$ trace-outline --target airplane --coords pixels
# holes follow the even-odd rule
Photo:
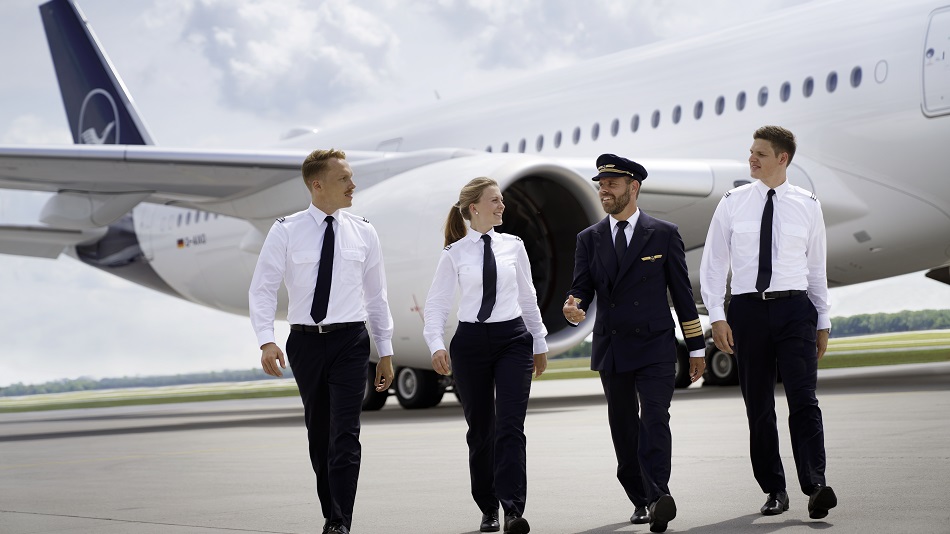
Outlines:
[[[0,189],[44,191],[51,195],[33,224],[0,224],[0,253],[53,258],[65,253],[107,272],[161,292],[213,308],[247,315],[247,289],[263,239],[274,219],[304,209],[309,198],[299,175],[300,162],[315,147],[346,149],[358,185],[353,211],[368,218],[379,232],[383,246],[395,332],[397,375],[393,390],[403,408],[425,408],[438,404],[449,385],[434,374],[422,335],[422,308],[442,245],[441,225],[462,184],[482,174],[498,180],[506,198],[505,224],[498,230],[519,235],[526,243],[552,357],[569,349],[590,334],[593,320],[570,329],[560,309],[572,279],[575,234],[604,217],[591,176],[596,155],[609,152],[632,156],[649,170],[638,204],[647,212],[680,225],[695,296],[699,300],[698,269],[709,220],[723,193],[751,180],[744,152],[754,130],[764,124],[781,124],[798,135],[800,147],[789,170],[790,181],[816,193],[822,203],[828,235],[828,279],[832,288],[927,269],[929,277],[950,284],[950,186],[942,156],[950,130],[950,1],[915,0],[898,3],[845,0],[806,4],[749,24],[683,40],[656,43],[536,75],[482,93],[319,131],[301,131],[272,148],[257,150],[204,150],[155,146],[128,92],[74,0],[53,0],[39,6],[75,146],[0,146]],[[706,382],[723,384],[735,381],[735,360],[710,346]],[[367,388],[364,409],[380,409],[387,397]],[[682,386],[686,366],[678,365],[677,383]]]

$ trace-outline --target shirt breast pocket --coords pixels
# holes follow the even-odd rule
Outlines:
[[[350,283],[361,283],[364,270],[364,266],[366,258],[366,253],[361,249],[355,249],[345,248],[341,250],[341,261],[340,270],[342,279]]]
[[[293,252],[291,256],[292,263],[291,270],[292,275],[291,284],[297,286],[310,286],[315,285],[320,254],[318,250],[302,250]]]
[[[807,228],[803,226],[791,224],[786,224],[781,226],[780,233],[782,242],[779,247],[779,258],[788,261],[792,261],[806,257],[805,256],[807,245]]]
[[[741,222],[736,222],[733,228],[732,239],[732,248],[735,256],[742,256],[746,257],[758,255],[759,247],[759,233],[761,225],[761,221],[743,221]]]

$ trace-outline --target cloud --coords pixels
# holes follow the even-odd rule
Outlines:
[[[359,101],[379,86],[392,82],[394,56],[398,53],[399,39],[395,31],[382,17],[350,0],[331,0],[319,3],[310,3],[299,0],[256,0],[238,3],[215,0],[197,0],[186,2],[179,0],[173,4],[176,16],[156,15],[151,23],[180,31],[180,40],[201,54],[218,76],[219,95],[227,106],[271,117],[288,118],[327,112],[346,103]]]
[[[72,139],[67,128],[61,124],[51,124],[41,117],[31,114],[16,116],[0,135],[0,144],[34,144],[38,145],[59,144],[72,144]]]

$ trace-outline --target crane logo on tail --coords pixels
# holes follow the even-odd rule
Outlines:
[[[94,89],[87,94],[82,103],[78,124],[77,138],[81,144],[119,144],[119,133],[118,108],[111,94],[102,89]]]

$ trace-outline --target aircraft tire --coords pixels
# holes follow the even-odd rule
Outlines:
[[[738,385],[738,368],[735,356],[723,352],[716,348],[708,356],[706,379],[706,383],[711,385],[728,386]]]
[[[402,367],[397,370],[395,384],[396,396],[401,406],[406,409],[422,409],[436,406],[441,400],[444,394],[444,388],[440,382],[438,374],[433,371],[417,369],[408,367]]]

